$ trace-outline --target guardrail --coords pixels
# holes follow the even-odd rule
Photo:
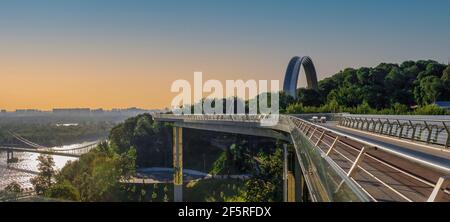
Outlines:
[[[405,153],[365,141],[327,128],[293,116],[280,115],[278,126],[273,126],[275,130],[285,129],[284,131],[290,134],[296,150],[296,154],[300,164],[313,201],[376,201],[386,199],[379,194],[388,195],[392,200],[401,201],[433,201],[438,199],[439,195],[450,195],[449,190],[445,188],[450,170],[449,164],[444,164]],[[155,119],[161,121],[217,121],[258,122],[267,116],[261,115],[185,115],[153,114]],[[404,188],[410,186],[411,183],[424,188],[416,193],[399,188],[399,181],[391,182],[396,179],[390,176],[394,172],[404,177]],[[421,169],[418,171],[427,175],[417,174],[417,167]]]
[[[338,122],[338,125],[379,134],[392,136],[404,139],[423,142],[431,144],[443,145],[445,148],[449,148],[450,144],[450,116],[445,116],[431,119],[427,119],[426,117],[417,116],[413,117],[403,116],[398,117],[394,116],[349,115],[342,115]]]

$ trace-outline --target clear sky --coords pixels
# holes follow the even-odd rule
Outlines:
[[[442,0],[388,0],[366,1],[357,0],[323,1],[297,1],[227,0],[220,1],[202,0],[121,1],[111,0],[38,0],[0,0],[0,109],[34,108],[49,109],[56,107],[83,107],[100,108],[125,107],[160,108],[169,106],[174,94],[170,92],[171,83],[177,79],[192,80],[194,71],[203,71],[205,79],[277,79],[282,80],[288,60],[295,55],[308,55],[313,58],[320,79],[331,75],[346,67],[374,66],[381,62],[401,62],[405,60],[431,59],[447,63],[450,55],[450,1]],[[301,77],[299,82],[304,82],[305,78]]]

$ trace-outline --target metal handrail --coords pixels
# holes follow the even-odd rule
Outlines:
[[[319,128],[335,134],[342,137],[350,139],[368,146],[373,147],[392,154],[400,157],[408,159],[412,161],[432,168],[441,171],[441,172],[450,174],[450,163],[449,161],[449,165],[442,165],[441,163],[431,160],[426,160],[422,158],[418,157],[411,156],[410,154],[396,150],[366,141],[347,134],[330,129],[327,128],[320,125],[315,124],[305,120],[299,119],[299,120],[307,122],[312,125]]]
[[[342,126],[375,133],[409,139],[415,141],[417,141],[444,146],[447,149],[450,145],[450,116],[446,119],[432,119],[431,117],[428,119],[408,118],[398,118],[394,116],[366,115],[342,115],[337,123]]]
[[[411,116],[405,115],[399,115],[401,116],[395,115],[370,115],[350,114],[345,113],[341,115],[342,117],[363,118],[372,119],[370,118],[377,119],[402,120],[407,121],[411,120],[412,121],[416,121],[443,122],[450,122],[450,115],[434,116],[432,117],[438,117],[444,119],[437,119],[431,118],[431,116],[425,115],[409,115]],[[426,118],[426,117],[430,117],[429,118]],[[421,117],[425,117],[425,118],[423,118]],[[419,117],[420,117],[420,118],[416,118]]]
[[[318,140],[315,143],[316,147],[320,143],[323,137],[328,133],[332,133],[336,135],[334,138],[328,135],[331,139],[335,139],[332,145],[328,144],[329,149],[326,155],[328,156],[330,152],[333,148],[336,142],[340,142],[340,138],[344,138],[359,142],[362,146],[361,151],[347,144],[344,144],[355,151],[359,152],[359,154],[355,160],[352,160],[337,150],[333,150],[352,164],[352,168],[346,173],[351,178],[355,168],[361,169],[365,173],[402,198],[408,201],[413,201],[407,197],[399,191],[386,183],[362,167],[360,162],[359,162],[362,155],[367,156],[381,163],[406,175],[435,189],[437,185],[430,182],[417,177],[387,162],[375,157],[368,153],[367,153],[365,149],[370,148],[377,148],[378,150],[385,151],[390,153],[410,160],[415,162],[419,162],[423,165],[430,167],[443,173],[443,176],[440,178],[446,178],[450,171],[448,167],[440,165],[440,163],[430,163],[430,161],[424,161],[419,158],[413,157],[400,152],[391,150],[391,149],[368,142],[359,139],[324,127],[301,119],[297,119],[293,121],[301,122],[300,124],[309,125],[308,129],[314,127],[314,131],[309,135],[309,137],[313,143],[312,137]],[[320,132],[316,129],[322,130],[320,136],[314,135],[314,132]],[[449,195],[450,193],[447,189],[443,191]],[[307,137],[309,133],[308,131],[304,132]],[[307,127],[299,127],[305,129]],[[341,170],[345,172],[345,170],[341,168]],[[370,194],[367,192],[368,196]]]

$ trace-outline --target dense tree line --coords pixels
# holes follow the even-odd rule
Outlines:
[[[421,60],[416,62],[412,61],[407,61],[399,64],[382,63],[375,67],[371,68],[363,67],[358,69],[348,68],[330,77],[319,81],[319,89],[317,90],[303,88],[298,90],[298,99],[295,101],[290,101],[286,107],[293,103],[300,104],[305,107],[318,107],[329,106],[328,109],[337,108],[341,107],[341,109],[354,108],[363,105],[370,107],[374,111],[394,109],[406,109],[405,112],[411,111],[411,107],[417,106],[421,108],[434,103],[437,101],[450,101],[450,65],[447,66],[431,60]],[[355,113],[359,110],[353,110]]]

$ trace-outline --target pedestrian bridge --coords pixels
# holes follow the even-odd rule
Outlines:
[[[156,121],[173,123],[174,174],[175,196],[176,201],[182,201],[182,154],[183,140],[190,139],[182,136],[184,128],[269,137],[284,141],[284,201],[316,201],[320,202],[339,201],[450,201],[450,193],[447,188],[450,172],[450,160],[438,157],[432,158],[409,151],[362,138],[324,125],[320,125],[301,118],[289,115],[279,115],[279,122],[272,126],[266,126],[259,124],[268,117],[264,115],[190,115],[152,114]],[[342,116],[329,114],[331,119],[339,120]],[[293,146],[292,152],[287,148]]]

